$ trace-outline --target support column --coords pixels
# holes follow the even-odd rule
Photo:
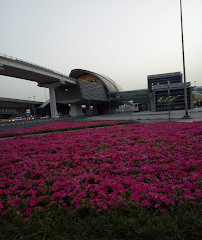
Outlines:
[[[71,108],[70,106],[71,112],[71,116],[74,117],[78,116],[82,116],[82,106],[80,105],[75,104],[71,104]]]
[[[87,116],[91,116],[91,112],[90,107],[89,105],[86,105],[86,114]]]
[[[91,114],[95,115],[98,115],[98,109],[97,105],[93,105],[93,113]]]
[[[51,118],[57,118],[57,108],[56,104],[55,89],[53,88],[49,88],[50,100],[50,104]]]

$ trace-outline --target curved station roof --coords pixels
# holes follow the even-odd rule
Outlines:
[[[99,83],[102,83],[105,87],[107,91],[107,92],[112,93],[121,91],[121,88],[111,79],[110,78],[103,75],[86,70],[79,69],[75,69],[73,70],[72,70],[69,76],[69,77],[77,79],[81,79],[89,81],[95,81]]]

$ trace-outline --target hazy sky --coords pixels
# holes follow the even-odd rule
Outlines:
[[[68,75],[72,69],[79,68],[89,70],[109,76],[125,90],[143,89],[147,87],[147,75],[171,72],[182,71],[182,61],[180,15],[180,0],[0,0],[0,53],[5,54],[41,65]],[[182,0],[183,8],[184,39],[187,80],[198,86],[202,86],[202,0]],[[0,76],[0,97],[8,97],[20,99],[26,99],[30,97],[40,101],[45,100],[45,92],[43,88],[37,87],[37,83],[23,80]]]

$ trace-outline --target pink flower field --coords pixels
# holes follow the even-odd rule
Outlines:
[[[39,132],[45,130],[55,130],[76,128],[83,127],[87,127],[99,125],[105,125],[105,124],[109,125],[113,125],[125,121],[97,121],[93,122],[56,122],[44,124],[32,127],[23,128],[11,130],[5,131],[0,132],[0,136],[11,134],[19,134],[28,133]]]
[[[66,132],[43,135],[20,137],[1,140],[0,175],[0,215],[6,215],[9,209],[13,209],[17,214],[22,214],[27,218],[36,209],[43,209],[53,206],[60,206],[72,214],[82,207],[91,207],[99,211],[122,209],[128,210],[136,205],[148,208],[157,209],[163,212],[169,212],[170,207],[187,204],[198,205],[201,192],[200,186],[201,182],[201,145],[202,122],[183,123],[177,122],[166,122],[162,123],[138,123],[122,126],[111,126],[106,128],[88,129],[72,132]]]

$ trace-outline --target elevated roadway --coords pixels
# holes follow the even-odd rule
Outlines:
[[[60,86],[63,85],[75,85],[77,84],[76,80],[64,74],[58,72],[38,65],[28,62],[2,54],[0,54],[0,75],[18,78],[36,82],[38,83],[38,86],[43,87],[49,88],[50,98],[51,117],[53,118],[57,118],[56,100],[55,95],[55,88]]]

